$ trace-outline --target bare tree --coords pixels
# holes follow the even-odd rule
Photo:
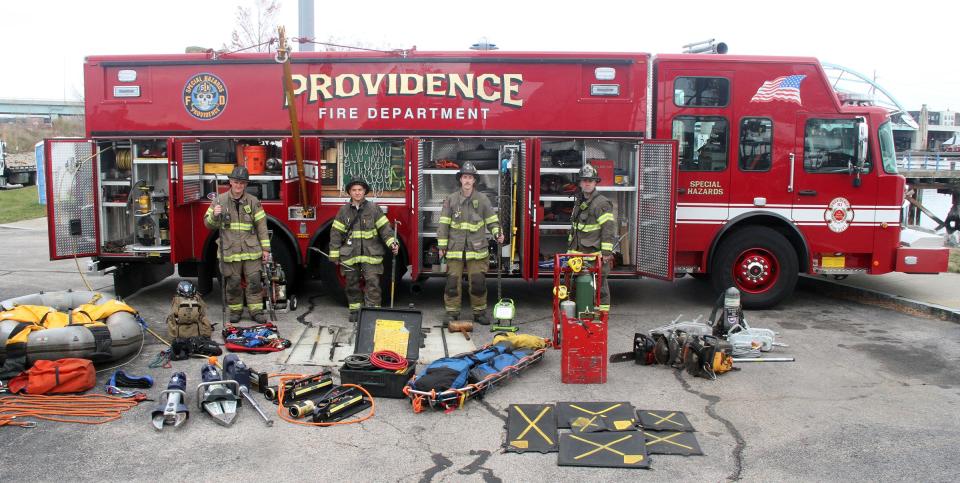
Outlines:
[[[270,52],[276,50],[276,44],[267,42],[276,35],[277,29],[276,17],[279,12],[281,5],[278,0],[252,0],[252,7],[238,6],[235,15],[236,26],[232,32],[230,43],[224,46],[224,50],[248,49],[257,52]]]

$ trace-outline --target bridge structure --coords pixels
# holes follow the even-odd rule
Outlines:
[[[71,116],[80,117],[84,115],[84,101],[55,100],[35,99],[20,99],[0,98],[0,115],[25,116],[42,116],[52,118],[67,116]]]

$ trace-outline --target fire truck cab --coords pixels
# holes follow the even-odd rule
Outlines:
[[[88,57],[85,67],[86,140],[49,140],[46,144],[51,258],[92,256],[98,269],[112,269],[121,296],[169,275],[177,265],[181,276],[198,276],[201,291],[209,290],[216,271],[215,236],[201,221],[212,194],[226,189],[226,172],[239,163],[251,169],[250,191],[262,199],[271,232],[273,252],[291,278],[322,277],[329,292],[342,296],[342,279],[325,257],[333,216],[348,199],[342,188],[354,177],[363,177],[374,189],[372,197],[396,225],[401,248],[398,270],[414,283],[444,272],[435,241],[441,203],[457,187],[455,173],[462,162],[472,161],[480,171],[478,188],[493,202],[508,240],[499,254],[491,241],[491,268],[500,256],[504,275],[532,281],[552,271],[553,254],[565,251],[576,194],[576,172],[588,162],[601,172],[600,191],[614,203],[616,229],[614,278],[653,277],[669,280],[681,273],[710,279],[717,290],[737,285],[748,307],[770,307],[791,293],[799,273],[831,274],[944,271],[947,250],[900,246],[904,178],[897,174],[887,111],[871,106],[843,106],[815,58],[589,53],[399,51],[395,52],[292,53],[292,81],[305,167],[298,170],[281,68],[272,54],[202,54]]]

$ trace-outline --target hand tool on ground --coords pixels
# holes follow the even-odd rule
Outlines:
[[[249,389],[251,378],[251,369],[235,354],[229,354],[224,358],[223,367],[224,374],[228,379],[236,381],[239,386],[240,393],[252,406],[265,422],[266,426],[272,427],[274,423],[262,410],[254,399],[250,394]]]
[[[790,357],[773,357],[769,358],[763,357],[757,357],[755,358],[732,358],[733,362],[737,363],[746,362],[794,362],[796,358]]]
[[[508,299],[502,298],[502,290],[501,286],[502,272],[502,246],[498,241],[497,246],[497,302],[494,307],[493,312],[493,317],[497,322],[492,325],[490,329],[491,332],[505,331],[510,332],[516,332],[519,328],[512,323],[515,316],[515,305],[513,299]]]
[[[329,330],[332,335],[331,346],[329,358],[331,362],[334,362],[334,357],[336,348],[340,346],[338,339],[341,331],[341,327],[337,326],[336,327],[330,326]]]
[[[156,430],[161,431],[165,425],[178,427],[185,423],[189,416],[189,411],[185,403],[186,399],[186,375],[182,372],[176,372],[172,376],[166,390],[162,391],[157,399],[161,402],[151,414],[152,418],[152,423]]]
[[[320,254],[325,256],[329,259],[330,258],[329,254],[323,251],[316,247],[310,247],[310,250],[320,253]],[[353,268],[347,265],[342,264],[338,264],[342,270],[354,270]]]
[[[197,387],[198,406],[218,423],[224,426],[231,426],[235,421],[237,414],[236,408],[240,403],[239,396],[239,384],[232,380],[224,380],[216,364],[216,357],[210,357],[210,362],[201,369],[202,382]]]
[[[446,335],[447,328],[447,324],[445,323],[439,327],[442,344],[444,352],[444,357],[448,357],[450,356],[447,343]]]
[[[293,354],[295,350],[303,340],[309,330],[309,329],[313,327],[312,323],[307,322],[302,331],[296,342],[292,345],[287,357],[284,362],[284,366],[288,363]]]
[[[450,321],[447,325],[447,329],[452,333],[457,332],[462,333],[466,340],[471,340],[469,333],[473,331],[473,322],[469,320],[457,320],[455,321]]]
[[[319,344],[322,332],[325,327],[324,325],[319,325],[317,335],[313,344],[310,355],[308,359],[309,361],[313,361],[314,356],[317,348]]]

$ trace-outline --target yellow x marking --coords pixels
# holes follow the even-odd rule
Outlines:
[[[658,437],[644,431],[644,435],[656,439],[646,442],[646,446],[648,446],[662,442],[672,444],[679,447],[692,451],[694,450],[694,448],[671,440],[673,438],[684,433],[678,432],[662,437]]]
[[[580,417],[575,419],[570,425],[574,428],[579,428],[579,432],[587,432],[588,428],[592,426],[601,427],[595,423],[598,416],[594,416],[588,419],[585,417]]]
[[[598,416],[605,418],[608,417],[604,414],[622,405],[618,403],[605,409],[601,411],[596,412],[585,409],[573,404],[569,406],[573,408],[591,415]]]
[[[520,407],[515,405],[514,408],[523,419],[528,423],[525,429],[517,436],[516,440],[522,440],[527,433],[532,429],[536,431],[548,444],[553,445],[554,443],[537,425],[540,419],[550,410],[550,406],[545,406],[532,421],[524,412]]]
[[[573,458],[578,460],[604,450],[608,451],[623,457],[624,464],[634,464],[644,460],[644,455],[629,455],[610,447],[616,444],[631,438],[633,435],[627,435],[621,438],[602,445],[592,441],[571,434],[571,438],[595,446],[595,449],[586,452]]]
[[[680,427],[684,427],[684,425],[672,419],[670,419],[678,413],[672,412],[665,416],[661,416],[653,412],[649,411],[646,413],[654,417],[659,418],[653,425],[658,426],[664,422],[669,422],[674,424]]]

